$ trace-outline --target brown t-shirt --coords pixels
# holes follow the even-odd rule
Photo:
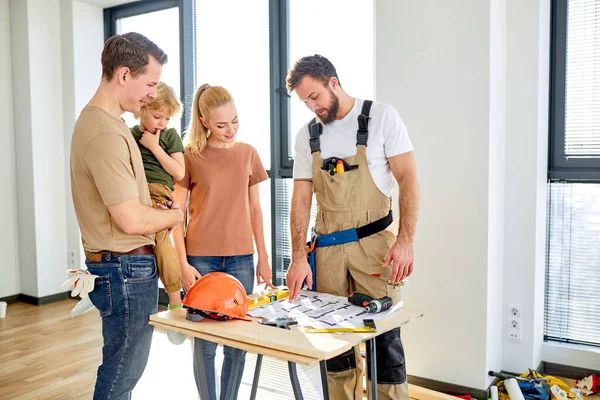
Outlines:
[[[188,225],[186,236],[186,253],[192,256],[228,256],[253,254],[254,250],[249,203],[249,187],[266,180],[268,176],[256,150],[250,145],[243,143],[237,143],[233,147],[225,149],[208,147],[199,155],[187,150],[184,154],[185,164],[185,176],[179,184],[190,190]]]
[[[119,252],[127,252],[143,245],[154,244],[154,235],[128,235],[122,230],[109,213],[107,206],[138,198],[142,204],[152,206],[140,153],[138,146],[125,123],[102,109],[94,106],[86,106],[82,111],[75,125],[72,139],[70,159],[71,187],[74,206],[86,250],[93,252],[104,250]]]

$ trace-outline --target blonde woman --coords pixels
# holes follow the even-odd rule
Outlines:
[[[248,144],[235,141],[239,125],[237,111],[231,94],[222,87],[205,84],[198,89],[194,97],[192,115],[184,156],[185,164],[185,177],[175,185],[175,197],[183,204],[188,203],[188,224],[185,236],[183,227],[175,231],[173,235],[180,263],[183,286],[186,291],[202,275],[212,272],[226,272],[236,277],[243,285],[247,293],[252,293],[255,276],[258,283],[272,287],[271,280],[272,276],[265,245],[262,211],[259,199],[258,183],[269,179],[256,150]],[[195,372],[197,372],[199,363],[203,363],[208,386],[209,400],[216,400],[216,387],[214,362],[217,344],[206,340],[200,342],[196,339],[194,347]],[[225,397],[235,349],[224,346],[224,360],[221,375],[221,400]],[[238,381],[234,389],[237,396],[244,366],[245,351],[242,355]],[[254,244],[258,254],[258,262],[254,271]],[[198,374],[195,373],[197,387],[201,390]]]

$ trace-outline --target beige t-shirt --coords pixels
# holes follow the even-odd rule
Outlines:
[[[254,248],[250,215],[249,196],[249,187],[269,178],[266,172],[256,150],[250,145],[243,143],[237,143],[232,148],[222,149],[207,147],[199,156],[186,150],[184,154],[185,164],[185,176],[179,184],[190,190],[188,224],[186,235],[186,253],[192,256],[228,256],[254,254]]]
[[[75,125],[72,139],[70,159],[71,187],[74,206],[86,250],[93,252],[104,250],[119,252],[127,252],[141,246],[154,244],[154,235],[128,235],[122,230],[109,213],[107,206],[138,198],[142,204],[152,206],[145,175],[144,168],[138,146],[125,123],[102,109],[94,106],[86,106],[82,111]]]

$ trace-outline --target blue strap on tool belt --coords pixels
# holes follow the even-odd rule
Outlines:
[[[314,232],[310,242],[307,243],[307,257],[312,272],[313,280],[313,284],[309,289],[316,290],[316,249],[320,247],[325,247],[344,244],[354,242],[384,230],[393,222],[393,215],[391,210],[386,216],[373,222],[357,228],[353,228],[324,235],[316,235]]]

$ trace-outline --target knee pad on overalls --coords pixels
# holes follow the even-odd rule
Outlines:
[[[380,335],[376,339],[376,349],[377,383],[386,384],[400,384],[406,382],[406,367],[403,347],[400,335],[400,328],[397,328]],[[371,380],[370,371],[370,350],[367,346],[367,375],[369,380]]]
[[[354,352],[354,347],[346,352],[329,360],[326,361],[327,369],[328,372],[340,372],[356,368],[356,358]]]

